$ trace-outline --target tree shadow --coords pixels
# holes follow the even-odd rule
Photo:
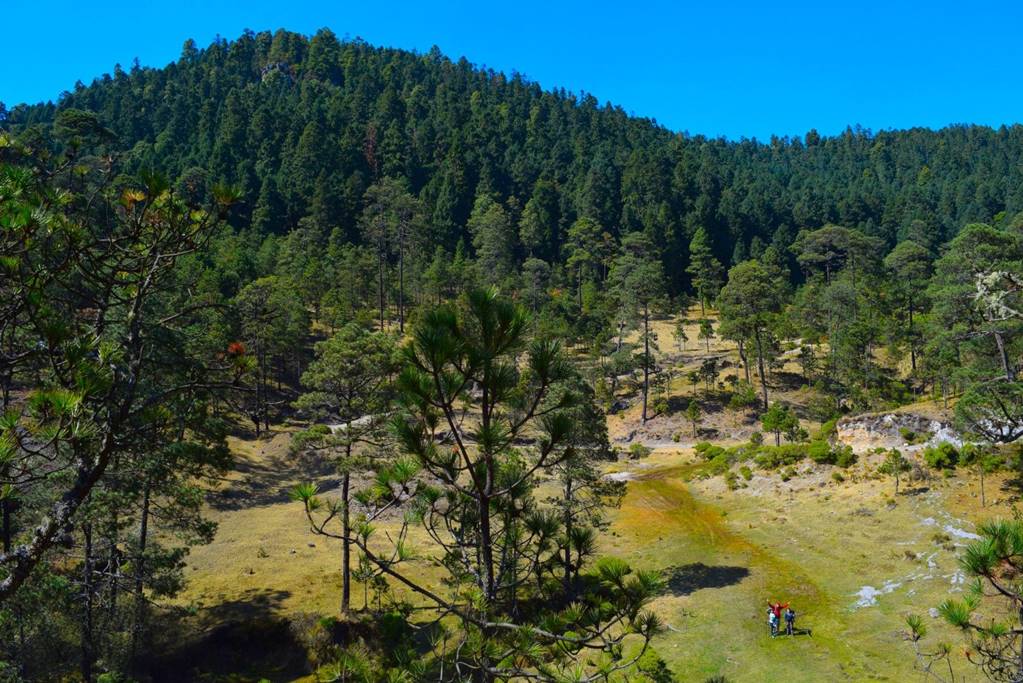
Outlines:
[[[781,389],[787,391],[797,390],[808,384],[807,380],[799,373],[781,370],[771,373],[771,382],[776,389]]]
[[[1017,471],[1004,480],[999,487],[1002,492],[1011,495],[1012,500],[1016,500],[1023,496],[1023,471]]]
[[[668,407],[667,414],[683,414],[691,401],[695,400],[700,407],[703,416],[721,413],[726,409],[727,397],[726,392],[700,390],[695,396],[689,391],[681,395],[670,396],[667,401]]]
[[[722,588],[739,583],[751,573],[747,567],[722,565],[711,566],[698,562],[690,564],[670,567],[663,571],[665,578],[665,592],[677,596],[685,596],[704,588]]]
[[[904,487],[900,489],[899,494],[903,496],[916,496],[924,494],[930,491],[930,487],[925,485],[918,485],[920,486]]]
[[[295,481],[315,481],[324,492],[339,486],[336,465],[328,458],[318,458],[301,454],[273,458],[264,463],[256,463],[246,460],[239,460],[234,468],[238,476],[217,492],[209,497],[209,505],[219,511],[229,511],[285,503],[290,500],[290,491]]]
[[[154,643],[154,651],[160,654],[150,659],[149,676],[153,683],[220,680],[251,680],[290,681],[308,673],[305,648],[299,640],[289,620],[280,614],[283,601],[291,595],[289,591],[252,589],[236,600],[229,601],[201,610],[193,617],[179,621],[169,617],[159,630],[161,642]]]

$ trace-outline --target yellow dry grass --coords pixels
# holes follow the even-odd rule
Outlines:
[[[669,626],[654,645],[682,681],[699,681],[720,673],[732,681],[909,680],[914,676],[912,648],[904,639],[904,617],[911,612],[922,614],[935,639],[960,640],[926,612],[960,587],[955,552],[933,541],[944,525],[967,532],[982,518],[1010,515],[1011,492],[1000,492],[997,479],[988,481],[989,507],[980,509],[976,480],[963,475],[928,482],[927,490],[892,498],[890,484],[873,476],[874,462],[862,462],[842,484],[817,471],[782,483],[776,474],[757,473],[747,489],[727,491],[720,478],[688,481],[698,469],[688,448],[661,448],[644,461],[613,464],[612,469],[629,469],[635,477],[601,544],[601,553],[618,555],[639,568],[666,570],[670,588],[652,607]],[[210,514],[220,525],[213,544],[193,550],[187,565],[188,589],[175,603],[198,607],[197,621],[207,627],[227,618],[300,613],[337,614],[340,591],[339,543],[310,534],[299,505],[286,494],[298,482],[313,480],[327,493],[338,485],[331,468],[311,466],[288,454],[289,433],[282,431],[269,438],[231,440],[239,465],[213,499]],[[655,320],[659,356],[678,371],[697,367],[707,350],[696,342],[697,325],[689,325],[686,352],[680,353],[672,337],[672,320]],[[812,629],[812,636],[769,639],[765,614],[768,599],[791,600],[799,615],[798,626]],[[640,423],[636,402],[620,414],[608,418],[612,437],[623,438]],[[798,405],[806,402],[806,389],[774,390],[772,396]],[[710,351],[735,359],[734,345],[715,338]],[[671,393],[687,396],[691,388],[679,371]],[[436,571],[424,564],[416,569],[423,578]],[[961,648],[956,648],[955,667],[963,671]],[[361,604],[361,587],[354,587],[353,604]],[[919,412],[935,411],[933,402],[916,407]],[[878,591],[871,604],[865,587]],[[381,524],[381,534],[396,523]]]

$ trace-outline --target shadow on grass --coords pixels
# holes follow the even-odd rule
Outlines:
[[[930,487],[922,485],[923,486],[917,486],[906,488],[901,488],[899,492],[899,496],[916,496],[924,494],[930,491]]]
[[[228,601],[200,611],[198,623],[189,621],[168,623],[159,640],[167,641],[154,643],[158,655],[151,660],[150,679],[156,683],[186,681],[234,680],[242,681],[266,679],[270,681],[289,681],[308,673],[304,647],[296,638],[289,621],[278,612],[284,600],[290,596],[289,591],[254,590],[237,600]],[[203,629],[203,624],[214,624],[211,628]]]
[[[692,564],[670,567],[664,570],[665,582],[665,592],[678,596],[688,595],[700,589],[713,588],[722,588],[739,583],[751,573],[747,567],[722,565],[716,566],[709,566],[698,562]]]
[[[805,636],[812,637],[813,633],[812,629],[808,628],[794,628],[791,636],[785,632],[784,627],[782,627],[776,637],[782,637]]]
[[[1023,472],[1015,472],[1004,481],[999,488],[1002,492],[1011,496],[1011,500],[1017,500],[1023,497]]]
[[[240,476],[229,482],[229,485],[209,497],[210,506],[219,511],[238,510],[289,502],[292,485],[298,481],[315,481],[323,492],[338,486],[337,476],[329,479],[329,475],[336,475],[336,466],[330,458],[319,458],[306,454],[290,455],[271,458],[264,462],[239,461],[234,469]]]

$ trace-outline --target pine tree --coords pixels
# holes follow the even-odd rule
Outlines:
[[[700,302],[702,316],[706,317],[706,308],[716,295],[721,286],[721,277],[722,269],[720,264],[714,256],[709,238],[706,230],[701,226],[695,233],[689,245],[690,263],[686,270],[691,277],[692,286]]]

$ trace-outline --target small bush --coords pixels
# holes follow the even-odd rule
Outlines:
[[[815,462],[819,464],[830,464],[845,468],[849,467],[856,462],[856,456],[849,445],[832,445],[825,441],[819,440],[815,440],[809,443],[807,451],[809,457]]]
[[[906,427],[899,428],[900,436],[904,439],[906,443],[912,445],[926,442],[931,436],[931,434],[927,432],[916,432],[916,431]]]
[[[959,459],[959,454],[955,446],[947,442],[943,442],[936,446],[930,446],[924,449],[923,458],[929,467],[940,470],[950,470],[955,468]]]
[[[820,440],[815,440],[810,443],[807,449],[807,455],[815,462],[819,464],[834,464],[834,457],[832,449],[828,442]]]
[[[728,408],[735,410],[740,410],[748,408],[756,404],[758,400],[757,394],[753,386],[744,382],[738,383],[728,402]]]
[[[734,461],[734,457],[732,453],[724,449],[720,449],[721,452],[719,453],[709,461],[708,472],[713,475],[721,474],[728,471]]]
[[[837,483],[841,483],[845,481],[845,478],[841,472],[837,470],[832,472],[831,478]]]
[[[781,473],[781,477],[782,481],[788,481],[796,476],[797,474],[796,470],[791,466],[784,469]]]
[[[821,426],[814,438],[817,440],[828,441],[837,433],[837,417],[824,422]]]
[[[764,469],[777,469],[778,467],[791,465],[804,459],[807,454],[807,446],[804,444],[790,444],[792,443],[779,446],[764,446],[759,449],[759,453],[755,458],[755,462]]]
[[[650,455],[653,450],[641,443],[634,443],[629,446],[628,452],[630,459],[638,459],[646,457]]]
[[[850,446],[846,445],[844,446],[836,447],[833,452],[835,453],[834,464],[839,467],[848,468],[857,462],[857,457]]]
[[[831,396],[825,395],[821,395],[810,399],[807,403],[807,410],[810,417],[815,420],[825,423],[834,419],[840,415],[840,411],[837,399]]]
[[[751,446],[758,447],[762,445],[764,441],[763,433],[759,431],[754,431],[750,436],[749,442]]]
[[[340,647],[335,642],[334,633],[338,622],[332,617],[321,617],[317,615],[308,613],[299,613],[290,619],[290,629],[295,639],[305,651],[308,663],[313,670],[337,658]]]
[[[702,458],[708,461],[712,460],[722,453],[726,450],[721,446],[715,445],[709,442],[698,442],[694,448],[695,452]]]
[[[655,415],[663,415],[669,413],[669,403],[667,397],[662,395],[655,397],[651,403],[651,407]]]
[[[753,473],[751,469],[746,465],[740,467],[739,471],[741,475],[746,481],[750,481],[753,477]]]
[[[729,490],[737,490],[740,486],[739,479],[734,471],[728,470],[724,475],[724,480],[726,485]]]

